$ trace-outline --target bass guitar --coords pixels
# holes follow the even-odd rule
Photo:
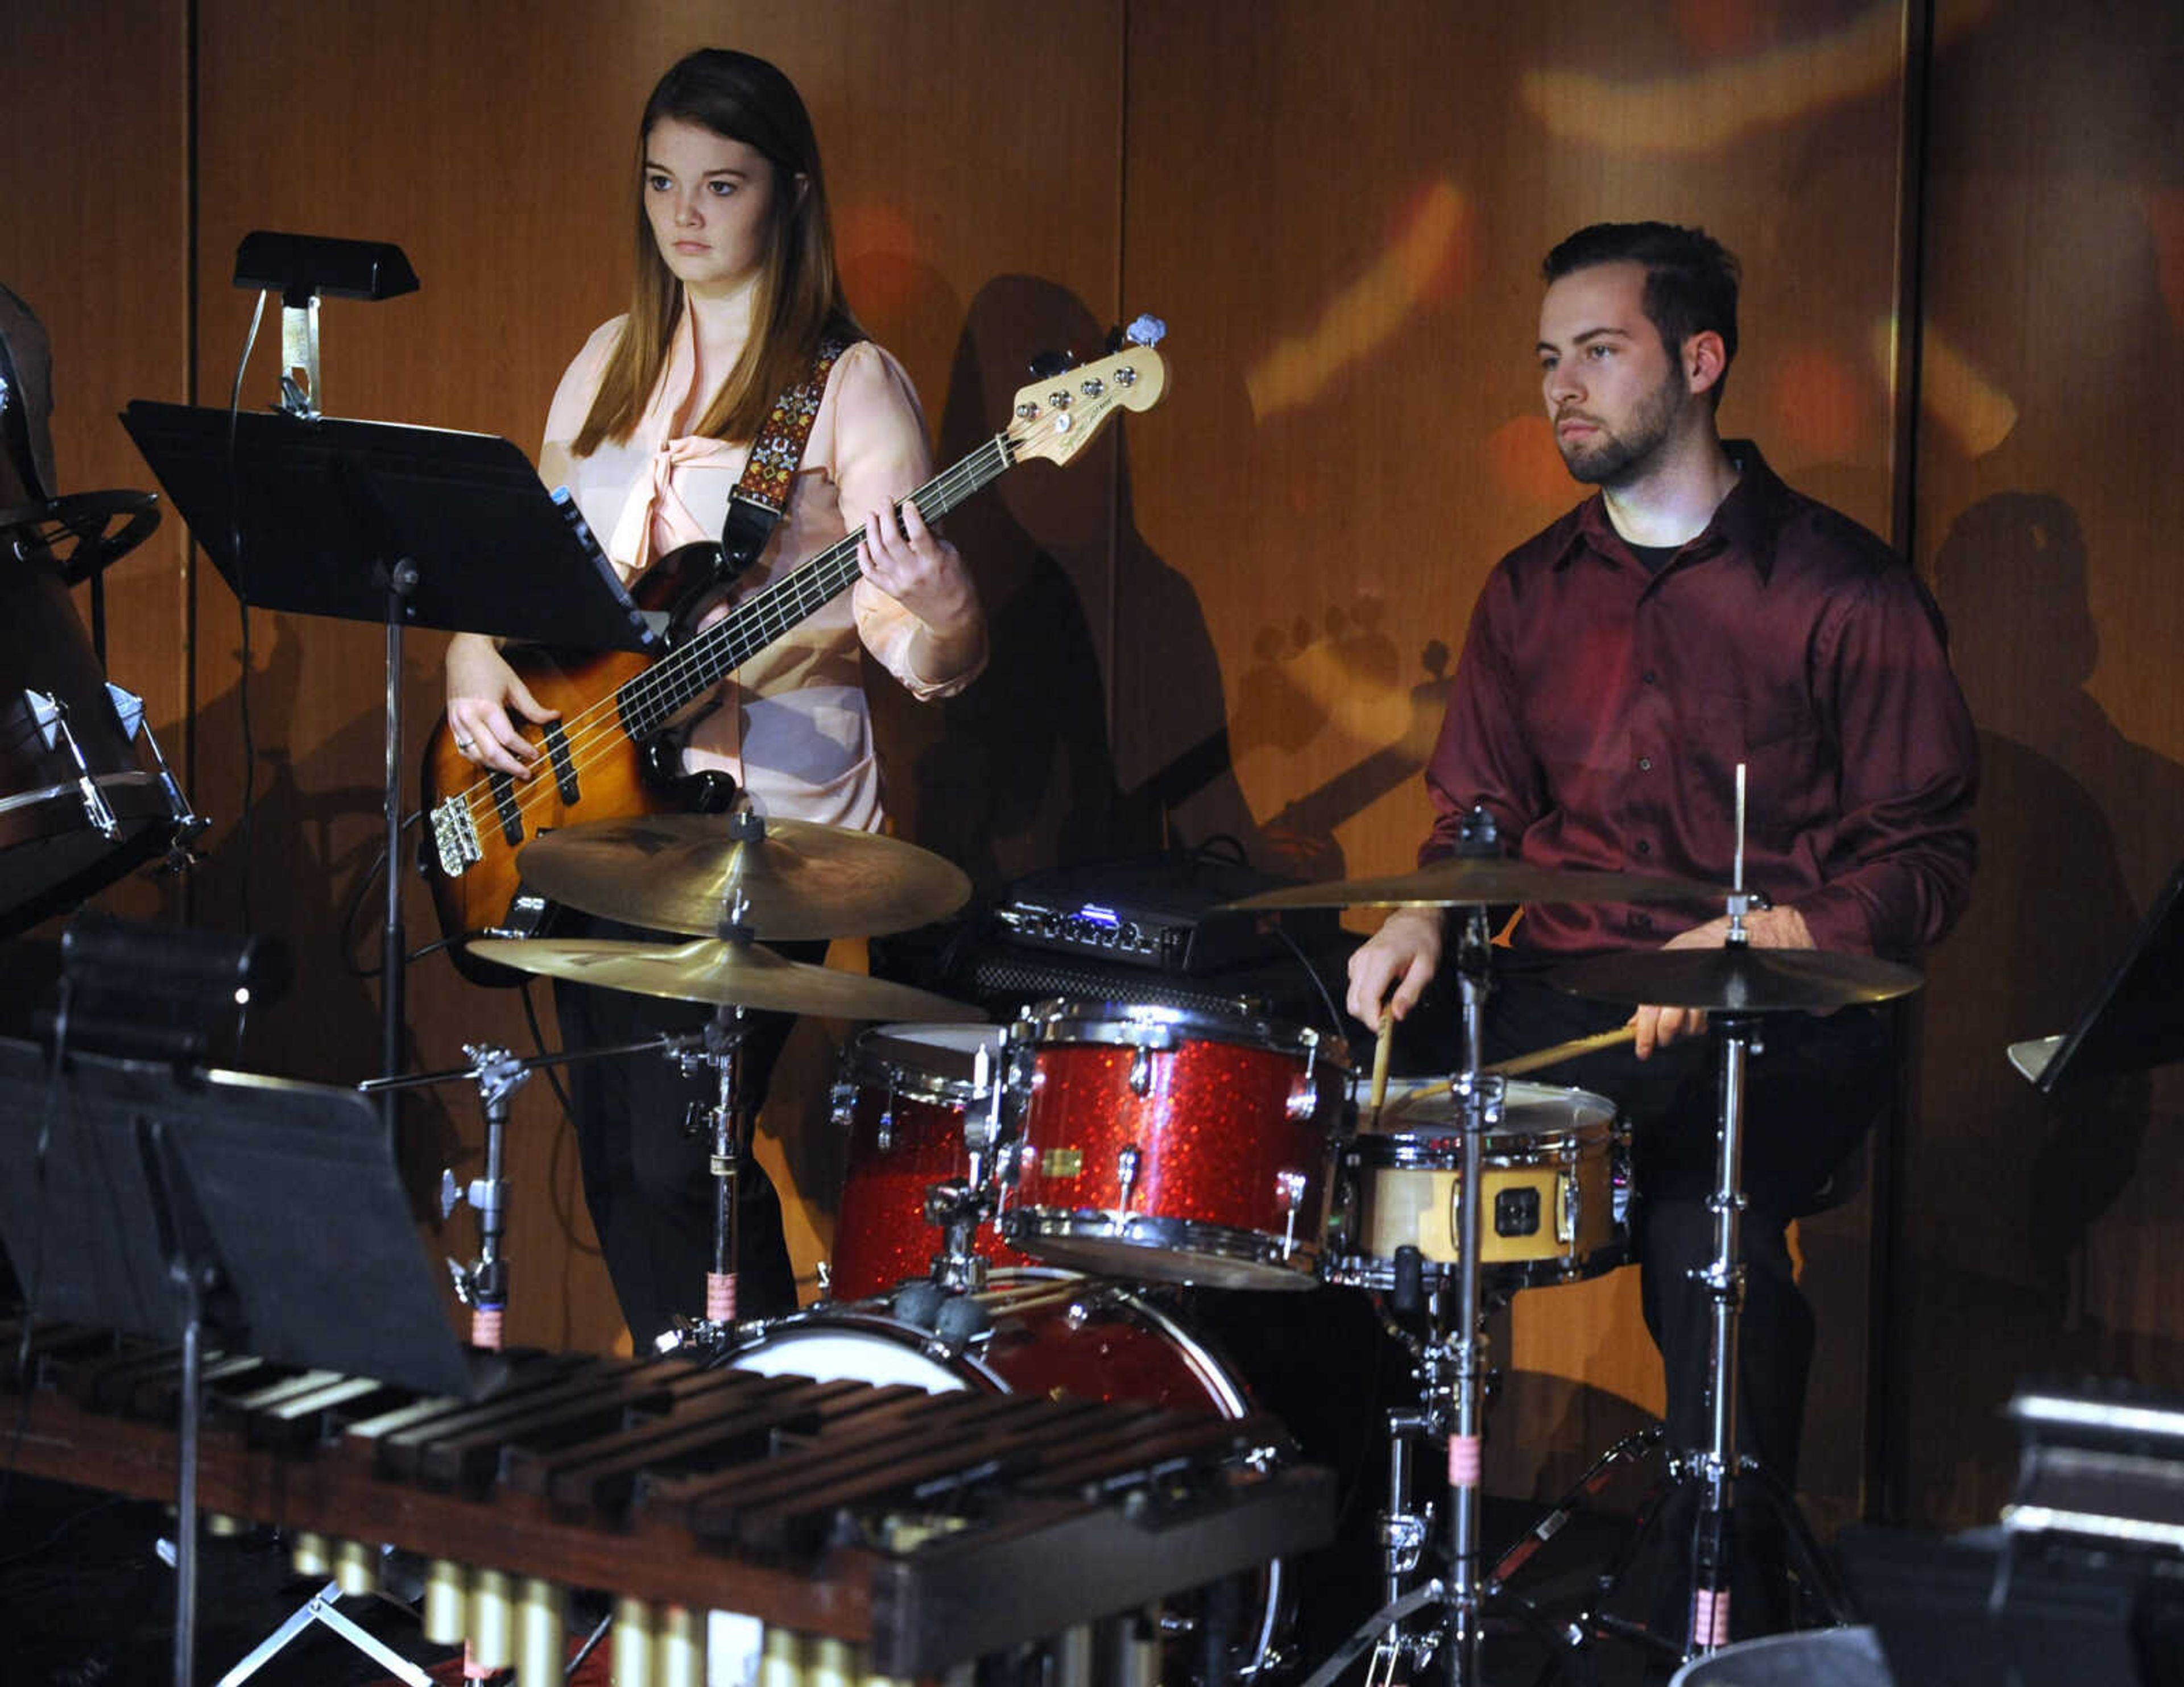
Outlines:
[[[691,807],[688,782],[675,778],[666,737],[710,697],[722,681],[855,583],[861,526],[772,583],[734,602],[726,615],[695,629],[696,611],[711,603],[724,574],[718,544],[687,544],[663,558],[631,588],[639,610],[669,617],[664,651],[654,656],[512,647],[504,654],[536,698],[560,715],[543,727],[523,728],[544,759],[528,780],[479,770],[456,751],[443,714],[427,745],[422,778],[428,829],[420,856],[443,934],[463,976],[483,983],[516,983],[521,976],[470,958],[464,947],[473,938],[537,935],[549,909],[522,888],[517,854],[543,832],[579,823]],[[1150,343],[1140,343],[1019,388],[1006,428],[906,497],[933,522],[1022,461],[1070,462],[1117,412],[1148,410],[1164,393],[1166,366]]]

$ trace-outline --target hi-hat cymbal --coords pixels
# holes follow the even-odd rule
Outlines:
[[[1549,869],[1517,860],[1497,857],[1450,857],[1404,875],[1296,886],[1228,904],[1223,911],[1268,911],[1355,906],[1412,907],[1472,905],[1488,906],[1524,903],[1588,904],[1667,900],[1720,901],[1726,894],[1719,887],[1674,877],[1576,869]]]
[[[971,882],[956,866],[927,850],[879,834],[794,820],[768,819],[756,839],[736,838],[728,816],[671,814],[590,822],[549,832],[521,851],[520,869],[526,885],[554,901],[633,925],[703,937],[716,936],[738,889],[749,905],[743,922],[760,941],[779,941],[885,934],[946,917],[969,899]]]
[[[1576,995],[1630,1005],[1649,1005],[1731,1013],[1819,1011],[1882,1002],[1917,991],[1925,983],[1922,974],[1910,967],[1868,956],[1827,951],[1765,948],[1741,944],[1708,949],[1658,949],[1602,956],[1559,967],[1546,976],[1554,986]]]
[[[889,1022],[981,1020],[983,1011],[932,993],[882,979],[788,960],[763,947],[705,938],[671,947],[605,940],[480,939],[469,947],[480,958],[521,971],[660,998],[840,1018]]]

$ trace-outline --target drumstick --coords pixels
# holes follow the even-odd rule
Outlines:
[[[1376,1044],[1370,1085],[1369,1108],[1376,1128],[1384,1103],[1387,1087],[1395,1016],[1384,1007],[1382,1022]]]
[[[1536,1051],[1482,1067],[1485,1074],[1515,1077],[1588,1054],[1611,1049],[1635,1039],[1635,1023],[1627,1023],[1612,1029],[1560,1043]]]

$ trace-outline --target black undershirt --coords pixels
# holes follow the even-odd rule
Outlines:
[[[1651,546],[1637,544],[1626,539],[1624,543],[1631,552],[1652,574],[1658,575],[1684,547],[1680,543],[1664,546]]]

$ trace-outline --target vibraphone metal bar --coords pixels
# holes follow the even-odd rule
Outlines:
[[[869,1673],[910,1679],[1115,1615],[1326,1543],[1333,1530],[1332,1476],[1257,1457],[1284,1439],[1280,1425],[1262,1415],[1230,1421],[1139,1406],[994,1394],[950,1394],[699,1368],[678,1359],[640,1361],[514,1355],[510,1381],[488,1398],[467,1405],[322,1372],[302,1373],[239,1356],[214,1356],[198,1482],[204,1507],[305,1534],[393,1545],[510,1579],[594,1589],[681,1611],[732,1610],[806,1637],[862,1643]],[[24,1472],[155,1500],[176,1491],[177,1367],[171,1353],[75,1330],[36,1330],[26,1432],[5,1442]],[[17,1378],[0,1374],[0,1426],[11,1432],[22,1406]],[[11,1367],[18,1334],[0,1328],[0,1350]]]

